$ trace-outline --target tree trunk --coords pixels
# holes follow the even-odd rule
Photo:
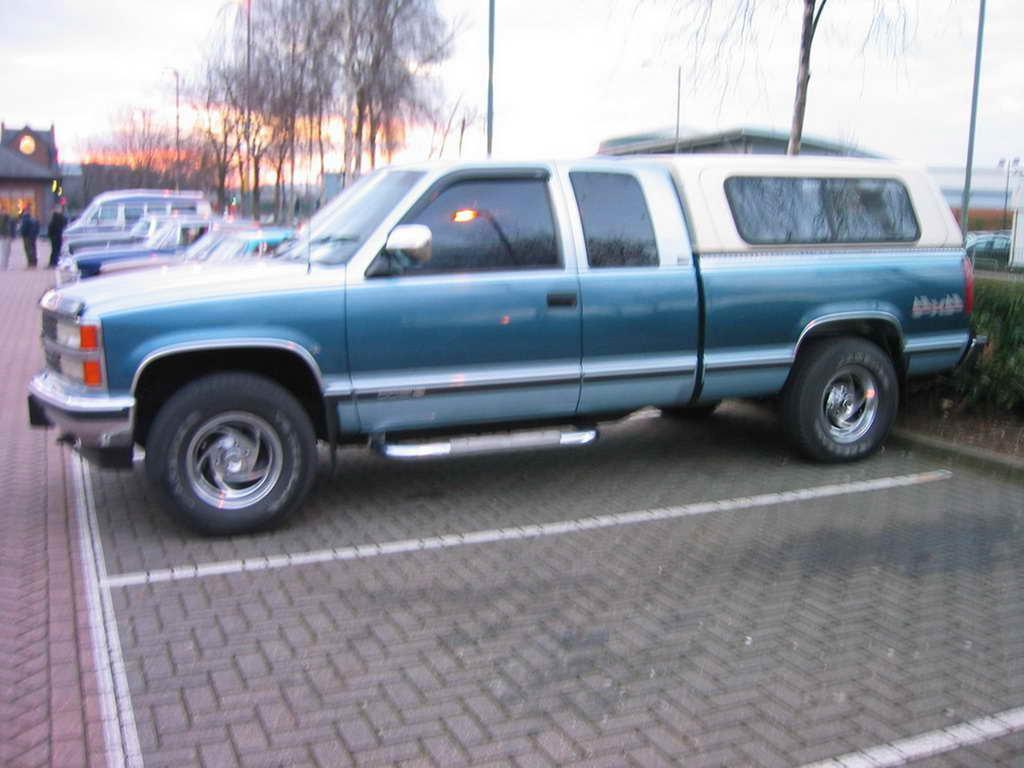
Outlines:
[[[363,136],[365,112],[366,107],[364,98],[361,94],[357,94],[353,149],[353,174],[357,177],[361,174],[363,146]]]
[[[252,216],[258,222],[260,219],[260,174],[262,158],[262,153],[254,153],[251,158],[252,168],[252,179],[253,183],[252,190]]]
[[[368,143],[369,157],[371,170],[376,168],[376,155],[377,135],[379,128],[376,110],[371,109],[369,119],[369,132]]]
[[[787,151],[789,155],[799,155],[802,135],[810,73],[809,69],[811,49],[814,32],[814,15],[816,0],[804,0],[803,18],[796,89],[791,129]]]

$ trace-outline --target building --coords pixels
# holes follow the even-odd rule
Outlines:
[[[971,181],[970,214],[968,220],[968,230],[991,230],[1010,229],[1013,218],[1013,204],[1015,193],[1022,188],[1023,176],[1019,173],[999,168],[989,168],[974,166]],[[930,166],[927,171],[939,186],[959,222],[966,174],[963,166]]]
[[[700,132],[689,129],[681,130],[677,142],[674,129],[609,138],[602,142],[597,150],[599,155],[668,154],[720,153],[745,154],[785,154],[788,146],[789,132],[746,126],[742,126],[714,132]],[[844,156],[870,158],[881,156],[849,145],[804,135],[801,142],[801,153],[811,155]]]
[[[27,126],[15,129],[0,123],[0,206],[12,213],[16,213],[31,205],[33,213],[45,226],[56,200],[56,193],[60,187],[61,177],[53,125],[46,131],[37,130]]]

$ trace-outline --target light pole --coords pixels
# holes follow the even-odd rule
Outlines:
[[[1008,220],[1008,207],[1010,180],[1012,174],[1018,173],[1021,163],[1021,157],[1016,157],[1012,158],[1003,158],[998,161],[998,167],[1006,169],[1006,178],[1004,194],[1004,202],[1003,229],[1009,229]]]
[[[494,62],[495,18],[495,0],[489,0],[489,36],[488,59],[488,83],[487,106],[487,157],[490,158],[492,153],[493,127],[493,98],[494,86],[493,82]]]
[[[681,65],[677,65],[677,70],[676,116],[675,129],[675,133],[673,153],[678,154],[679,147],[680,129],[681,95]]]
[[[180,71],[176,68],[171,68],[175,78],[175,162],[174,177],[175,191],[179,191],[180,187],[179,183],[180,179],[181,156],[180,151]]]
[[[983,39],[986,0],[979,0],[979,15],[976,47],[971,111],[968,142],[967,161],[965,172],[965,182],[961,204],[961,228],[962,234],[966,234],[968,226],[968,217],[970,198],[975,132]]]
[[[245,157],[243,163],[243,177],[241,181],[241,190],[243,214],[252,206],[247,206],[246,197],[246,192],[248,185],[249,168],[251,145],[251,83],[252,13],[252,0],[244,0],[246,15],[246,64],[245,87]]]

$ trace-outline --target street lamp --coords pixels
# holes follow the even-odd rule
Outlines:
[[[964,185],[961,202],[961,233],[966,236],[968,225],[972,174],[979,87],[986,5],[986,0],[979,0],[979,12],[975,55],[967,154]]]
[[[176,68],[167,68],[174,75],[175,81],[175,152],[174,183],[175,191],[179,191],[179,178],[181,162],[180,145],[180,71]]]
[[[678,64],[676,67],[676,74],[677,74],[675,127],[673,149],[673,154],[678,154],[680,138],[681,99],[682,65]],[[657,65],[653,60],[646,60],[642,63],[641,67],[645,69]]]
[[[1008,206],[1010,181],[1011,175],[1015,175],[1020,173],[1021,157],[1015,157],[1013,158],[1003,158],[998,161],[998,168],[1005,168],[1006,173],[1005,176],[1004,204],[1003,227],[1004,230],[1009,228],[1008,219]]]
[[[495,16],[495,0],[490,0],[489,7],[488,83],[487,100],[486,135],[486,145],[487,157],[490,158],[492,153],[493,128],[494,64]]]

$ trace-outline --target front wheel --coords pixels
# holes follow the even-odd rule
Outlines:
[[[315,435],[307,412],[287,390],[267,379],[250,374],[229,373],[210,375],[183,388],[160,408],[146,443],[146,474],[163,492],[177,516],[189,526],[204,534],[223,535],[251,532],[278,524],[303,501],[313,483],[316,467]]]
[[[889,432],[896,414],[899,391],[895,369],[889,356],[877,345],[863,339],[842,337],[813,341],[799,356],[783,395],[782,414],[784,428],[800,451],[813,460],[828,462],[851,461],[868,456],[876,450]]]

